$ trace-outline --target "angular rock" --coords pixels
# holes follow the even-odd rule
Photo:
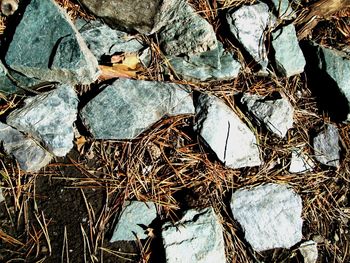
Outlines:
[[[250,244],[255,251],[262,251],[277,248],[290,248],[302,239],[302,220],[301,216],[302,208],[302,199],[293,190],[286,185],[270,184],[254,187],[250,189],[240,189],[233,193],[230,206],[234,217],[242,227],[245,234],[245,238]]]
[[[0,186],[0,203],[4,202],[5,200],[4,196],[3,195],[2,189]]]
[[[219,159],[221,161],[227,166],[233,168],[238,168],[255,166],[259,166],[261,163],[259,151],[255,135],[231,109],[222,101],[216,97],[203,94],[198,97],[198,102],[196,106],[197,122],[195,126],[195,129],[215,153]]]
[[[243,46],[246,50],[253,58],[256,62],[260,64],[264,71],[267,67],[268,63],[267,52],[265,47],[264,34],[267,29],[275,23],[275,19],[269,11],[268,6],[264,3],[261,3],[253,5],[245,5],[237,9],[229,10],[226,16],[227,21],[229,25],[231,31],[235,37]]]
[[[162,234],[167,263],[209,263],[213,262],[218,263],[225,263],[226,261],[222,228],[216,215],[212,208],[210,207],[198,211],[193,209],[186,211],[182,219],[175,223],[175,226],[171,223],[165,223],[162,228]]]
[[[7,118],[7,123],[21,131],[29,134],[34,137],[37,141],[41,141],[48,150],[48,151],[57,156],[65,156],[73,147],[73,141],[74,137],[73,124],[76,119],[77,115],[78,98],[73,88],[67,85],[60,85],[57,89],[26,99],[24,107],[23,107],[12,112]]]
[[[80,28],[79,31],[82,37],[86,43],[88,47],[99,61],[104,54],[110,56],[118,52],[137,52],[144,48],[143,46],[135,37],[124,32],[113,29],[99,21],[95,20],[87,23]]]
[[[193,81],[223,80],[230,79],[237,77],[239,73],[241,66],[239,62],[237,62],[229,52],[225,52],[223,48],[221,43],[218,43],[218,47],[216,49],[183,57],[170,57],[168,58],[172,68],[178,76],[186,80]]]
[[[192,98],[190,93],[186,86],[172,83],[167,83],[151,81],[145,81],[126,79],[119,79],[108,86],[84,107],[81,112],[81,118],[92,134],[97,139],[132,139],[136,137],[156,122],[166,115],[191,114],[195,113]]]
[[[318,254],[317,243],[312,240],[311,240],[303,242],[300,246],[299,249],[299,250],[302,255],[304,259],[304,263],[315,263],[317,262]]]
[[[5,58],[7,64],[10,68],[27,76],[44,80],[72,84],[89,84],[97,79],[99,73],[97,60],[89,50],[80,35],[75,28],[65,11],[61,8],[52,0],[40,1],[42,0],[32,0],[27,7],[19,24],[16,29]]]
[[[217,48],[218,44],[215,32],[213,28],[205,19],[198,15],[194,9],[185,1],[181,1],[172,12],[174,13],[174,19],[164,27],[159,34],[160,44],[166,55],[172,56],[176,56],[184,54],[189,55],[208,51]]]
[[[272,46],[275,52],[275,59],[276,67],[280,74],[287,77],[302,73],[306,64],[305,59],[299,45],[294,25],[291,24],[278,30],[272,34]]]
[[[302,149],[295,148],[292,152],[291,165],[290,163],[289,172],[292,173],[304,173],[310,171],[312,171],[315,166],[314,162],[313,161],[310,157],[303,153]]]
[[[289,0],[272,0],[272,2],[276,11],[277,11],[278,17],[279,18],[287,20],[290,20],[296,17],[296,13],[295,12],[291,6],[291,4]]]
[[[242,103],[245,104],[248,110],[256,121],[260,124],[264,124],[268,130],[272,132],[278,136],[284,138],[288,130],[293,127],[293,122],[294,110],[287,98],[275,99],[269,99],[258,95],[244,94],[241,100]]]
[[[340,157],[339,134],[337,127],[331,124],[327,124],[324,130],[319,133],[313,140],[313,144],[314,152],[316,160],[325,165],[332,166],[337,168],[341,164],[339,163]]]
[[[10,155],[14,156],[18,163],[21,169],[28,172],[34,172],[38,171],[45,166],[50,162],[53,156],[48,152],[36,141],[13,128],[12,127],[2,123],[0,123],[0,141],[2,141],[5,152]]]
[[[131,202],[126,202],[126,204],[122,211],[117,224],[114,230],[113,235],[110,242],[123,241],[133,241],[138,239],[145,239],[148,237],[145,233],[146,228],[156,219],[157,215],[157,211],[154,203],[149,202],[129,201]]]

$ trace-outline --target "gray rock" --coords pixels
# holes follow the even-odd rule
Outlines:
[[[331,124],[327,124],[324,130],[319,133],[313,140],[313,146],[316,160],[325,165],[336,167],[339,167],[340,153],[339,138],[339,134],[338,130],[336,126]]]
[[[165,223],[162,228],[162,234],[167,263],[214,263],[225,263],[226,261],[222,228],[216,215],[212,208],[210,207],[198,211],[194,209],[186,211],[182,219],[177,222],[173,225],[172,223]]]
[[[4,196],[3,195],[2,189],[0,186],[0,203],[4,202],[5,200]]]
[[[132,139],[136,137],[156,122],[166,115],[191,114],[195,113],[192,98],[186,86],[172,83],[166,83],[151,81],[143,81],[127,79],[119,79],[108,86],[82,109],[81,116],[84,123],[96,139]]]
[[[150,202],[145,202],[133,201],[129,202],[127,201],[122,211],[117,224],[114,230],[113,235],[110,242],[123,241],[133,241],[138,239],[146,239],[147,236],[143,227],[147,227],[156,219],[157,215],[157,211],[154,203]]]
[[[97,79],[99,73],[97,60],[89,50],[67,15],[65,11],[61,8],[52,0],[43,1],[39,0],[32,0],[27,7],[19,24],[16,29],[5,58],[7,64],[10,68],[27,76],[49,81],[73,84],[89,84]]]
[[[269,99],[258,95],[244,94],[241,100],[242,103],[246,105],[248,110],[254,118],[259,124],[264,124],[268,130],[272,132],[278,136],[284,138],[288,130],[293,127],[293,122],[294,110],[287,98],[275,99]]]
[[[294,24],[289,25],[284,27],[277,31],[272,34],[272,46],[275,52],[275,59],[277,70],[284,76],[289,77],[303,72],[306,62],[302,52],[300,48],[295,29]]]
[[[274,25],[275,19],[269,11],[269,9],[267,5],[263,3],[252,5],[245,5],[237,9],[229,10],[226,16],[226,18],[230,28],[230,30],[236,38],[250,54],[256,62],[260,64],[264,71],[267,67],[268,63],[267,52],[265,46],[265,41],[264,34],[266,30],[270,27]]]
[[[99,21],[95,20],[87,23],[79,29],[79,31],[82,37],[91,51],[99,61],[104,54],[110,56],[118,52],[137,52],[143,49],[143,45],[135,37],[124,32],[113,29]]]
[[[73,88],[67,85],[61,85],[55,90],[33,97],[25,99],[25,106],[12,112],[7,118],[7,123],[21,131],[31,134],[37,141],[43,142],[48,151],[57,156],[64,156],[72,149],[74,136],[73,127],[73,123],[76,119],[77,115],[78,98]]]
[[[292,173],[304,173],[310,171],[312,171],[315,166],[314,162],[313,161],[310,157],[303,153],[302,149],[297,148],[292,151],[291,164],[290,162],[289,172]]]
[[[145,49],[140,53],[139,57],[140,61],[144,67],[149,67],[152,61],[152,52],[151,48],[147,48]]]
[[[2,141],[5,152],[10,155],[14,156],[18,163],[21,169],[28,172],[34,172],[38,171],[45,166],[50,162],[53,156],[48,152],[35,140],[27,136],[8,125],[0,123],[0,141]]]
[[[176,6],[176,10],[173,10],[175,19],[173,19],[160,31],[159,36],[161,46],[165,53],[170,56],[176,56],[184,54],[189,55],[208,51],[217,48],[218,44],[216,36],[213,28],[205,19],[198,15],[194,9],[185,1],[180,1],[180,4]]]
[[[231,200],[231,207],[233,215],[243,229],[245,234],[245,238],[250,244],[255,251],[262,251],[277,248],[289,248],[294,245],[302,239],[302,220],[301,216],[302,208],[302,199],[293,190],[286,185],[271,184],[267,184],[247,189],[240,189],[233,193]]]
[[[279,18],[287,20],[290,20],[296,17],[296,13],[295,12],[291,6],[291,3],[288,1],[290,0],[272,0],[273,5],[277,12]]]
[[[311,240],[303,242],[300,246],[299,249],[299,250],[302,255],[304,259],[304,263],[315,263],[317,262],[318,254],[317,244],[315,241]]]
[[[222,101],[216,97],[203,94],[201,94],[198,99],[198,103],[196,106],[197,122],[195,126],[195,129],[223,163],[229,167],[234,168],[257,166],[261,164],[260,156],[255,135],[229,107]]]
[[[168,58],[172,68],[175,71],[176,75],[186,80],[193,81],[223,80],[230,79],[237,77],[239,73],[241,66],[239,62],[237,62],[229,52],[225,52],[223,48],[221,43],[218,43],[218,47],[212,50],[183,57],[170,57]]]

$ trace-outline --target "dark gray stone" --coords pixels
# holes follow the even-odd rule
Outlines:
[[[338,130],[336,126],[331,124],[327,124],[324,130],[319,133],[313,140],[313,146],[316,160],[325,165],[336,167],[339,167],[340,163],[339,164],[340,157],[339,134]]]
[[[108,86],[82,109],[81,116],[84,123],[96,139],[133,139],[152,125],[166,115],[193,114],[194,108],[191,95],[186,86],[172,83],[167,83],[151,81],[145,81],[126,79],[119,79]]]
[[[61,85],[55,90],[33,97],[25,99],[25,106],[12,112],[7,118],[7,123],[21,131],[29,134],[38,141],[43,142],[44,146],[53,154],[57,156],[64,156],[72,149],[74,136],[73,127],[73,123],[76,119],[77,115],[78,98],[73,88],[67,85]]]
[[[257,166],[261,164],[260,156],[255,135],[231,109],[222,101],[216,97],[203,94],[201,94],[198,99],[198,103],[196,107],[197,122],[195,126],[195,129],[223,163],[229,167],[234,168]]]
[[[240,189],[233,193],[231,200],[231,208],[233,216],[243,228],[246,239],[255,251],[262,251],[277,248],[290,248],[302,239],[302,220],[301,216],[302,208],[302,198],[286,185],[281,185],[269,183],[248,189],[244,188]]]
[[[18,163],[21,169],[28,172],[34,172],[38,171],[45,166],[50,162],[53,156],[48,152],[35,140],[27,136],[8,125],[0,123],[0,141],[2,141],[5,152],[10,155],[14,156]]]
[[[186,211],[183,217],[179,221],[174,224],[170,223],[165,223],[162,227],[162,234],[166,257],[166,263],[173,263],[222,263],[226,263],[225,251],[222,227],[212,207],[199,210],[193,209]]]
[[[49,81],[73,84],[89,84],[97,79],[99,73],[97,60],[89,50],[67,15],[65,11],[61,8],[52,0],[40,1],[42,0],[32,0],[27,7],[19,24],[16,29],[5,58],[7,64],[10,68],[27,76]]]

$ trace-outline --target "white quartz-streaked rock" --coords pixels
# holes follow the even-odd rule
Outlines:
[[[327,124],[324,130],[319,133],[313,140],[313,144],[315,157],[319,162],[325,165],[336,167],[339,167],[340,163],[339,164],[340,157],[339,134],[338,130],[336,126],[331,124]]]
[[[312,171],[315,166],[315,165],[312,159],[307,155],[303,153],[302,149],[297,148],[292,151],[291,164],[290,162],[289,172],[292,173],[304,173],[310,171]]]
[[[156,122],[166,115],[194,114],[194,107],[191,94],[186,86],[178,84],[152,81],[146,81],[126,79],[119,79],[108,86],[85,106],[80,113],[84,123],[92,134],[97,139],[132,139],[136,137]]]
[[[48,151],[57,156],[65,156],[73,147],[74,132],[73,131],[73,124],[77,117],[78,98],[73,88],[68,85],[61,85],[54,90],[26,99],[23,107],[12,112],[7,118],[7,123],[12,126],[21,131],[29,134],[39,142],[42,142]]]
[[[244,94],[241,100],[243,104],[245,104],[248,110],[256,121],[260,124],[265,125],[267,129],[282,138],[284,138],[288,130],[293,127],[293,123],[294,111],[293,107],[290,103],[287,98],[282,97],[281,99],[269,99],[259,95]]]
[[[50,162],[53,156],[48,152],[36,141],[20,132],[8,125],[0,123],[0,140],[6,153],[13,156],[17,161],[21,169],[28,172],[34,172],[38,171],[45,166]]]
[[[170,223],[165,223],[162,228],[162,234],[166,257],[166,263],[173,263],[222,263],[226,262],[222,228],[216,215],[212,207],[199,210],[194,209],[186,211],[183,217],[179,221],[174,224]]]
[[[117,224],[114,230],[113,235],[110,242],[123,241],[131,241],[139,239],[144,239],[148,237],[145,233],[147,227],[156,219],[157,215],[157,211],[154,203],[150,202],[128,201],[122,211]]]
[[[233,168],[237,168],[257,166],[261,164],[259,152],[255,135],[231,109],[221,100],[213,96],[201,94],[198,99],[198,103],[196,106],[197,122],[195,126],[195,129],[223,163],[229,167]]]
[[[302,201],[300,196],[294,192],[294,190],[285,185],[271,184],[262,185],[248,189],[246,188],[240,189],[233,193],[230,204],[233,216],[242,227],[245,235],[245,239],[249,242],[253,249],[257,251],[262,251],[277,248],[290,248],[302,239],[302,220],[301,216],[302,208]]]
[[[311,240],[303,242],[300,246],[299,249],[299,250],[302,255],[304,259],[304,263],[315,263],[317,262],[318,254],[317,244],[315,241]]]

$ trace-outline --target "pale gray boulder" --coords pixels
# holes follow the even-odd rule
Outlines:
[[[155,220],[157,216],[157,212],[155,204],[151,202],[127,201],[122,211],[115,228],[110,242],[123,241],[133,241],[138,239],[145,239],[148,237],[145,233],[147,227]]]
[[[152,81],[146,81],[126,79],[118,79],[104,89],[83,108],[80,114],[84,123],[92,134],[97,139],[133,139],[166,115],[194,114],[194,109],[192,97],[187,86],[173,83],[168,83]]]
[[[312,171],[315,166],[315,164],[311,158],[311,157],[303,153],[302,149],[298,148],[296,148],[292,150],[292,154],[291,161],[289,169],[290,174],[291,173],[303,173],[307,172]]]
[[[261,185],[250,189],[246,188],[240,189],[233,193],[230,204],[233,216],[243,228],[245,238],[255,251],[262,251],[277,248],[290,248],[302,239],[302,220],[301,216],[302,208],[302,202],[301,197],[286,185],[271,184]]]
[[[48,150],[48,151],[57,156],[65,156],[73,147],[73,141],[74,137],[73,124],[77,117],[78,98],[73,88],[67,85],[60,85],[57,89],[32,97],[26,99],[23,107],[12,112],[11,112],[7,118],[7,123],[12,126],[21,131],[29,134],[38,141],[43,143]]]
[[[295,28],[293,23],[278,30],[272,34],[272,46],[275,52],[274,56],[277,70],[284,76],[287,77],[302,73],[306,64],[306,62],[298,41]]]
[[[313,144],[314,152],[316,160],[325,165],[332,166],[338,168],[340,164],[339,160],[340,160],[339,134],[338,130],[336,126],[331,124],[326,124],[324,129],[313,139]]]
[[[183,217],[174,224],[169,222],[164,224],[162,227],[162,235],[166,258],[166,263],[214,263],[225,263],[226,261],[223,235],[222,228],[216,215],[212,207],[199,210],[194,209],[186,211]]]
[[[247,108],[249,112],[258,123],[265,125],[268,130],[280,137],[284,138],[288,130],[293,127],[294,109],[287,98],[283,97],[279,99],[269,99],[259,95],[244,94],[241,101]]]
[[[0,123],[0,140],[6,153],[14,157],[17,161],[21,169],[28,172],[34,172],[38,171],[49,163],[53,157],[53,156],[40,145],[40,143],[28,136],[20,132],[8,125]]]
[[[196,106],[196,113],[197,117],[195,129],[202,138],[209,146],[223,163],[230,168],[237,168],[257,166],[261,164],[260,156],[255,135],[231,109],[221,100],[214,96],[210,96],[205,94],[201,94],[198,99],[198,102]]]
[[[40,1],[42,0],[32,0],[26,8],[22,18],[15,30],[15,32],[5,57],[6,63],[10,68],[23,74],[26,76],[48,81],[72,84],[89,84],[95,81],[99,74],[98,64],[96,59],[87,47],[85,43],[71,21],[65,10],[60,7],[52,0]]]

